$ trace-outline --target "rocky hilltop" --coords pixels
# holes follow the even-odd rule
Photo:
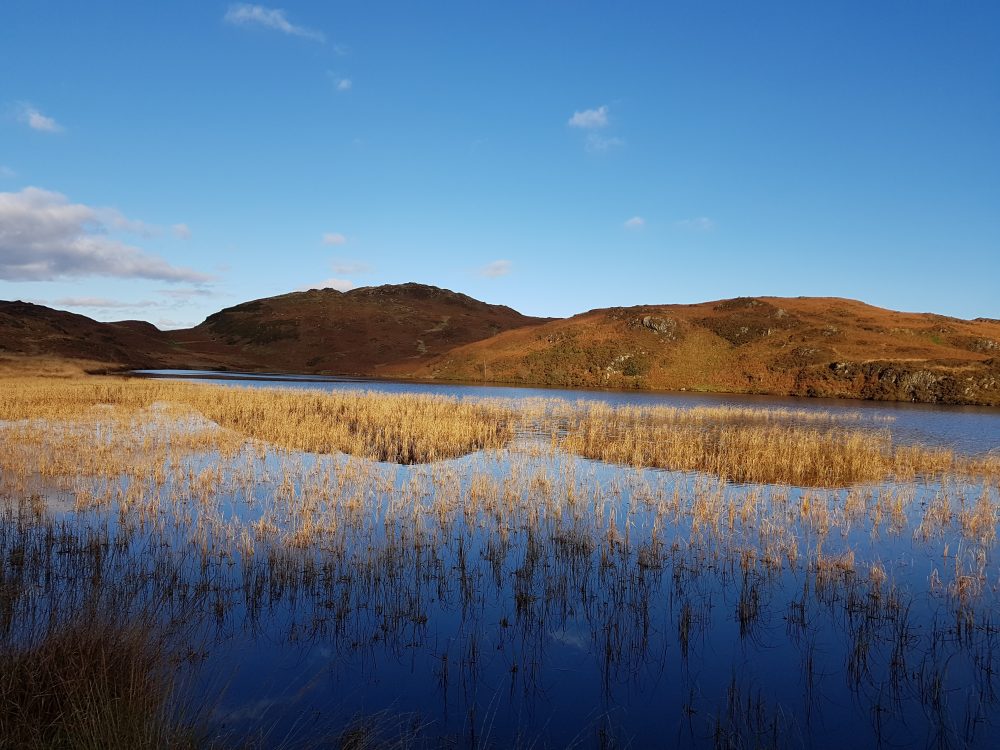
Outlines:
[[[690,305],[655,305],[594,310],[566,319],[509,332],[456,349],[404,373],[410,376],[451,379],[484,379],[512,383],[583,387],[601,387],[796,395],[967,404],[1000,405],[1000,322],[984,319],[969,321],[932,314],[901,313],[841,298],[758,298],[741,298]]]

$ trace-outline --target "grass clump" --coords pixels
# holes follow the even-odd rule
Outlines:
[[[880,425],[850,425],[857,417],[820,412],[806,413],[797,411],[714,408],[684,410],[658,407],[646,408],[634,407],[612,408],[605,405],[581,405],[563,415],[563,429],[553,437],[559,448],[585,457],[624,465],[708,473],[736,483],[777,484],[804,487],[837,487],[954,472],[980,476],[995,473],[1000,466],[988,457],[956,457],[952,451],[922,445],[895,446],[890,430]]]
[[[33,420],[92,422],[113,419],[127,423],[155,405],[167,405],[176,411],[200,413],[220,426],[251,439],[264,441],[287,449],[315,453],[341,452],[376,460],[405,464],[422,463],[463,455],[480,449],[501,448],[513,438],[515,415],[510,409],[493,402],[473,402],[445,397],[288,389],[259,389],[158,381],[100,378],[63,381],[31,379],[8,379],[0,393],[0,421]]]
[[[146,618],[126,620],[109,607],[100,613],[90,612],[55,626],[41,636],[19,644],[4,643],[0,648],[0,748],[193,748],[199,746],[199,735],[193,726],[176,717],[174,702],[176,683],[172,672],[167,645]]]

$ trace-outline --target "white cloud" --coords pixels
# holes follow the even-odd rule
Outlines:
[[[155,321],[155,325],[162,330],[175,329],[181,329],[192,328],[195,324],[189,321],[180,321],[168,318],[160,318]]]
[[[632,230],[637,230],[642,229],[645,225],[645,221],[642,217],[638,216],[633,216],[624,222],[623,226],[627,229]]]
[[[126,302],[107,298],[93,297],[67,297],[54,300],[53,304],[63,307],[107,310],[120,309],[138,309],[156,307],[158,303],[147,300],[135,302]]]
[[[599,108],[576,111],[568,121],[568,125],[572,127],[586,129],[594,129],[603,128],[608,125],[608,107],[602,104]]]
[[[511,261],[502,259],[496,260],[479,269],[478,274],[485,277],[492,278],[496,278],[508,275],[511,271]]]
[[[179,239],[186,240],[190,239],[191,235],[191,231],[187,224],[182,223],[172,225],[171,230],[174,236]]]
[[[347,240],[346,236],[340,233],[327,233],[323,235],[322,241],[324,245],[338,246],[346,244]]]
[[[675,222],[675,226],[685,229],[700,231],[712,231],[716,225],[714,221],[707,217],[702,216],[689,219],[680,220]]]
[[[158,294],[178,300],[187,300],[196,297],[212,297],[218,295],[214,290],[202,287],[193,287],[191,288],[165,289],[156,291]]]
[[[193,270],[172,265],[163,259],[109,236],[106,224],[107,216],[119,216],[128,227],[129,221],[116,211],[72,203],[62,194],[28,186],[19,192],[0,192],[0,279],[14,281],[39,281],[88,276],[153,279],[171,282],[201,282],[211,280],[210,276]]]
[[[338,291],[345,292],[355,287],[355,285],[351,280],[335,278],[331,278],[318,283],[300,287],[298,291],[306,291],[316,289],[334,289]]]
[[[0,178],[8,179],[16,177],[17,173],[9,167],[4,165],[0,165]]]
[[[363,273],[367,273],[373,270],[369,264],[363,262],[346,260],[336,260],[332,265],[332,269],[335,274],[348,275]]]
[[[616,148],[621,147],[625,145],[625,140],[618,137],[608,137],[602,136],[596,133],[588,133],[585,142],[585,147],[588,152],[596,153],[603,152]]]
[[[287,34],[321,42],[325,42],[325,36],[322,32],[293,24],[287,18],[284,9],[273,9],[258,5],[241,3],[230,5],[224,17],[226,23],[239,26],[260,26]]]
[[[43,114],[36,108],[28,103],[21,103],[18,107],[18,111],[17,115],[19,120],[34,130],[43,132],[54,133],[62,132],[63,128],[54,119]]]

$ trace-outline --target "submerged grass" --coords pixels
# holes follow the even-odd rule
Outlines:
[[[659,634],[672,633],[684,665],[705,650],[713,607],[723,603],[740,643],[751,644],[766,633],[788,579],[802,594],[788,605],[788,638],[806,640],[827,626],[845,631],[847,677],[857,689],[881,689],[873,664],[891,648],[889,668],[905,701],[930,704],[907,683],[918,662],[931,680],[956,656],[970,656],[982,680],[1000,670],[992,652],[996,529],[1000,496],[996,457],[969,458],[921,446],[895,446],[888,430],[831,414],[751,409],[615,409],[560,402],[510,403],[367,394],[237,388],[151,381],[22,379],[0,382],[0,723],[0,737],[11,737],[12,747],[159,747],[216,741],[184,714],[173,671],[187,653],[172,629],[190,613],[214,632],[322,643],[336,658],[354,653],[414,653],[447,644],[437,680],[445,697],[478,682],[490,659],[502,659],[511,693],[539,683],[545,653],[556,639],[580,645],[598,662],[604,693],[648,670]],[[780,744],[775,704],[730,686],[727,710],[692,718],[694,737],[726,747]],[[928,590],[950,617],[923,630],[911,626],[891,561],[868,560],[862,552],[908,536],[935,554]],[[361,719],[332,734],[334,746],[365,747],[410,742],[414,719],[394,726]],[[453,745],[488,746],[490,718],[481,719]],[[577,456],[632,466],[681,469],[694,475],[602,467]],[[441,611],[462,612],[460,632],[439,634]],[[275,733],[257,732],[262,744],[278,744]],[[440,460],[483,449],[483,453],[457,462]],[[813,680],[814,655],[803,658]],[[275,612],[293,614],[275,626]]]
[[[169,579],[156,592],[149,590],[137,564],[115,551],[114,537],[103,531],[52,523],[37,504],[0,503],[0,748],[188,748],[201,747],[207,734],[197,709],[185,704],[185,671],[181,668],[191,650],[192,629],[188,625],[201,603],[199,596],[191,599],[187,613],[171,606]],[[136,571],[136,578],[122,572]]]

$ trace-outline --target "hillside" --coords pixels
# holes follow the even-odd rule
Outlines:
[[[0,355],[28,357],[57,357],[123,366],[138,367],[155,366],[169,357],[170,345],[161,331],[151,324],[140,321],[127,321],[115,323],[101,323],[82,315],[56,310],[32,303],[0,301]]]
[[[329,374],[378,375],[385,366],[414,367],[457,346],[487,338],[505,331],[546,321],[522,315],[509,307],[488,304],[452,291],[431,286],[411,283],[360,288],[345,292],[328,289],[299,292],[244,303],[215,313],[194,329],[168,332],[169,339],[179,348],[204,361],[211,359],[230,367],[281,372]]]
[[[314,290],[252,301],[222,310],[192,329],[163,332],[144,322],[100,323],[83,316],[22,302],[0,302],[0,357],[51,357],[88,362],[87,367],[147,368],[158,367],[218,369],[587,387],[801,395],[947,403],[1000,405],[1000,320],[983,318],[969,321],[932,314],[895,312],[840,298],[743,298],[690,305],[651,305],[593,310],[564,320],[538,319],[435,286],[407,284],[362,288],[345,292]]]
[[[951,403],[1000,404],[1000,321],[985,319],[970,321],[930,314],[900,313],[840,298],[759,298],[736,299],[690,305],[657,305],[595,310],[566,319],[504,333],[490,339],[460,347],[414,368],[393,368],[393,373],[412,377],[582,387],[602,387],[802,395]]]

